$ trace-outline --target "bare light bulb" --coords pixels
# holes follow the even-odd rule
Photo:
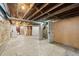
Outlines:
[[[23,11],[25,8],[24,6],[21,7]]]

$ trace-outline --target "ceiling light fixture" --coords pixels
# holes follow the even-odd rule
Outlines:
[[[25,6],[23,5],[21,7],[23,11],[25,8]]]

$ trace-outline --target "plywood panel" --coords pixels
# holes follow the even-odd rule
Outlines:
[[[75,18],[65,19],[61,21],[56,22],[54,25],[54,41],[65,44],[66,45],[73,46],[71,47],[79,48],[79,17],[73,17]]]

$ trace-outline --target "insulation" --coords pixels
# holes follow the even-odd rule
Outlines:
[[[54,41],[61,43],[63,43],[65,45],[71,46],[72,47],[79,48],[79,17],[73,17],[75,18],[66,19],[59,21],[54,24],[55,25],[54,28]]]

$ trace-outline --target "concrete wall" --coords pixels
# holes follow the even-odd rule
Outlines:
[[[64,19],[60,21],[56,22],[55,21],[54,28],[54,41],[65,44],[66,45],[77,48],[79,48],[79,17],[72,17],[74,18]]]

